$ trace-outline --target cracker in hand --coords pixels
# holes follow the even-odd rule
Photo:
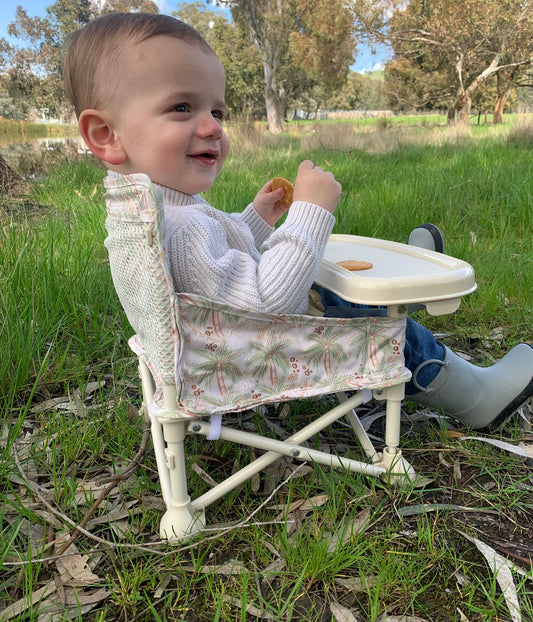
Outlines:
[[[289,208],[293,201],[293,195],[294,189],[292,184],[287,180],[281,177],[277,177],[272,180],[272,191],[274,191],[281,187],[284,189],[285,193],[279,201],[284,207]]]

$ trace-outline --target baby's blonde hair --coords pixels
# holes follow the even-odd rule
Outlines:
[[[77,117],[85,110],[90,108],[102,110],[111,104],[115,81],[119,76],[121,71],[129,71],[124,65],[125,61],[124,50],[128,45],[158,36],[171,36],[200,47],[207,51],[213,52],[209,45],[195,29],[180,20],[166,15],[143,13],[110,13],[97,18],[70,36],[63,71],[64,83],[67,95],[74,107]]]

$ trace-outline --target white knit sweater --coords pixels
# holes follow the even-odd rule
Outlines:
[[[326,243],[336,220],[332,214],[316,204],[304,202],[293,203],[283,224],[276,229],[267,224],[250,203],[241,214],[228,214],[214,208],[198,195],[192,196],[159,185],[163,195],[169,265],[176,291],[199,294],[213,300],[256,311],[282,313],[304,313],[308,305],[308,292],[323,256]],[[267,249],[261,254],[258,249],[267,240]]]

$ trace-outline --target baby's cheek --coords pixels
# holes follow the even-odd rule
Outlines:
[[[228,136],[223,131],[223,135],[221,139],[220,149],[221,153],[220,162],[221,160],[221,166],[223,165],[229,153],[230,147],[230,141]]]

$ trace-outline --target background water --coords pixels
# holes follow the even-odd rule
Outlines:
[[[52,138],[48,137],[25,141],[0,143],[0,154],[14,171],[26,179],[33,179],[45,176],[49,173],[50,169],[63,163],[94,158],[82,139],[73,137],[65,138]]]

